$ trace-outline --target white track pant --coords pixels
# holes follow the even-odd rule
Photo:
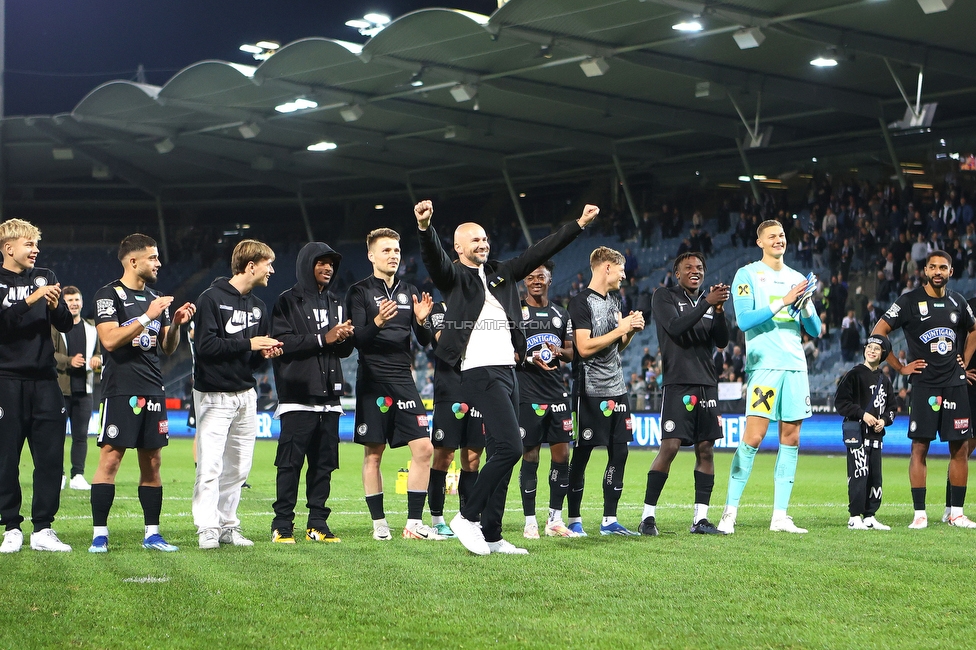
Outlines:
[[[197,466],[192,502],[192,513],[198,533],[208,528],[237,528],[241,525],[237,513],[242,486],[251,468],[257,428],[256,411],[256,392],[252,389],[239,392],[207,392],[193,391],[197,421]]]

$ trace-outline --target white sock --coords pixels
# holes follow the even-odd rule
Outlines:
[[[609,517],[603,517],[602,522],[602,526],[606,526],[617,522],[617,517],[613,516]]]
[[[581,517],[569,517],[567,521],[568,524],[570,525],[574,523],[582,523],[582,521]]]
[[[550,508],[549,510],[548,521],[552,522],[557,521],[562,521],[562,510],[555,510]]]
[[[963,515],[963,507],[950,507],[950,518],[955,518]]]
[[[405,527],[410,528],[417,526],[422,525],[422,520],[418,519],[409,519],[408,517]]]
[[[93,537],[104,536],[108,536],[109,534],[107,526],[93,526]]]
[[[656,517],[656,505],[650,505],[645,503],[643,507],[643,513],[641,519],[645,519],[649,517]]]
[[[446,524],[445,520],[443,516],[433,516],[433,514],[431,518],[432,522],[432,526],[435,526],[439,524]]]
[[[147,538],[155,534],[159,534],[159,525],[145,525],[145,537]],[[107,533],[107,528],[106,531]]]
[[[525,516],[525,524],[526,526],[530,525],[534,525],[538,526],[537,518],[535,515]]]
[[[737,506],[726,505],[723,512],[723,516],[730,515],[734,519],[737,515]]]
[[[372,520],[374,530],[381,526],[387,526],[388,528],[388,524],[385,518],[381,518],[383,519]]]
[[[772,520],[778,520],[787,517],[787,510],[781,510],[773,509]]]
[[[707,517],[709,506],[706,504],[695,503],[694,506],[693,523],[697,523],[703,519],[707,519]]]
[[[927,518],[927,514],[925,510],[915,510],[914,513],[914,518],[925,517]],[[950,509],[950,514],[951,512],[951,507]]]

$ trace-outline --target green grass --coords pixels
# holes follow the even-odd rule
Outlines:
[[[142,519],[136,493],[136,458],[124,460],[111,519],[111,553],[89,555],[90,513],[87,494],[65,489],[55,529],[76,550],[69,554],[23,552],[0,558],[0,648],[206,648],[327,647],[378,648],[423,647],[878,647],[942,648],[968,646],[975,599],[971,565],[976,532],[939,525],[946,461],[931,461],[929,511],[934,523],[927,531],[908,531],[911,513],[905,458],[886,458],[885,502],[878,517],[895,528],[891,532],[847,531],[845,458],[802,456],[790,514],[811,533],[801,536],[769,533],[773,455],[760,454],[740,511],[736,534],[727,538],[689,535],[693,453],[680,453],[658,510],[661,538],[521,539],[522,513],[515,489],[510,494],[505,537],[530,549],[529,557],[471,557],[457,542],[373,541],[360,483],[360,447],[342,445],[342,468],[334,475],[331,525],[343,543],[273,546],[268,540],[274,489],[274,443],[258,441],[250,484],[240,505],[244,532],[256,540],[255,548],[199,551],[189,510],[194,472],[189,441],[173,440],[163,456],[164,497],[163,534],[182,551],[168,554],[141,549]],[[620,512],[622,523],[637,527],[647,471],[654,452],[631,452]],[[396,470],[406,459],[403,451],[390,451],[385,460],[388,518],[396,531],[405,518],[405,497],[392,494]],[[584,508],[584,522],[591,534],[599,532],[601,452],[596,453]],[[719,454],[712,520],[719,518],[731,455]],[[544,478],[548,462],[543,451],[539,506],[541,520],[548,496]],[[448,497],[448,517],[456,507],[456,497]],[[29,464],[22,465],[22,479],[30,475]]]

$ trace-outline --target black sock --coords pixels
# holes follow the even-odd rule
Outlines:
[[[569,463],[553,463],[551,465],[549,477],[550,491],[550,500],[549,507],[554,510],[562,510],[566,495],[569,489]]]
[[[604,517],[616,517],[618,504],[622,494],[625,464],[628,456],[628,450],[626,442],[608,447],[608,464],[605,471],[603,483],[604,501]]]
[[[424,507],[427,496],[427,491],[412,491],[408,490],[407,494],[408,508],[408,519],[422,520]]]
[[[519,483],[524,516],[530,516],[535,515],[536,507],[536,498],[538,483],[538,471],[539,463],[523,460],[520,468],[519,479]]]
[[[144,514],[144,524],[148,526],[153,525],[158,526],[160,522],[160,515],[162,506],[163,492],[162,486],[155,487],[149,486],[138,486],[138,493],[139,498]]]
[[[964,506],[967,487],[965,486],[950,486],[950,506],[961,508]]]
[[[443,516],[443,510],[445,502],[446,480],[447,472],[441,470],[431,469],[428,488],[428,501],[430,512],[432,516]]]
[[[951,484],[947,475],[946,486],[946,492],[945,494],[946,498],[945,503],[945,507],[951,507]]]
[[[647,482],[644,501],[646,505],[656,506],[661,493],[668,478],[668,473],[653,470],[649,470],[647,477]]]
[[[911,492],[914,510],[919,511],[925,511],[926,492],[926,488],[922,487],[923,488],[911,488]]]
[[[376,520],[385,519],[385,515],[383,503],[383,492],[376,494],[365,496],[366,503],[372,520]]]
[[[713,490],[715,478],[713,474],[708,474],[694,470],[695,494],[695,504],[709,505],[711,494]]]
[[[585,472],[593,447],[575,447],[572,460],[570,467],[570,488],[567,496],[568,512],[569,518],[580,518],[581,503],[582,501],[585,482]]]
[[[93,526],[107,526],[107,521],[109,513],[113,504],[115,493],[115,484],[97,483],[91,485],[90,502],[91,500]]]
[[[479,471],[469,471],[461,470],[458,482],[459,510],[463,509],[469,496],[472,492],[478,477]]]

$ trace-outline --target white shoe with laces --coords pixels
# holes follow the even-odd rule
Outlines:
[[[381,541],[387,541],[392,540],[391,532],[389,526],[385,524],[380,524],[375,526],[373,532],[373,536],[374,540]]]
[[[479,522],[473,522],[465,518],[459,513],[450,521],[450,527],[455,534],[457,538],[467,550],[477,555],[488,555],[492,552],[485,539]]]
[[[886,531],[891,530],[891,527],[880,522],[873,516],[869,516],[871,517],[866,517],[863,521],[866,526],[870,529],[875,530],[881,530]]]
[[[867,525],[867,521],[862,519],[860,516],[853,516],[849,518],[848,525],[848,530],[869,530],[871,527]]]
[[[783,516],[772,520],[770,526],[770,530],[776,532],[785,532],[797,534],[804,534],[808,532],[808,530],[796,526],[793,521],[792,517],[788,516]]]
[[[506,554],[513,555],[526,555],[529,553],[527,549],[517,547],[502,538],[501,540],[493,542],[487,542],[490,553]]]
[[[403,539],[410,539],[436,541],[442,541],[448,538],[437,533],[434,528],[423,523],[417,523],[409,524],[403,529],[402,536]]]
[[[254,542],[242,535],[239,529],[235,528],[222,529],[219,536],[219,543],[227,545],[231,545],[239,547],[249,547],[254,546]]]
[[[734,532],[736,520],[736,514],[726,509],[723,514],[716,528],[721,532],[727,535],[733,534]]]
[[[30,539],[30,545],[32,550],[40,551],[69,552],[72,550],[71,546],[62,542],[58,537],[54,530],[49,527],[40,531],[32,533]]]
[[[529,539],[540,539],[539,529],[537,524],[533,524],[525,524],[524,528],[523,533],[524,538]]]
[[[954,527],[969,528],[976,528],[976,522],[972,521],[965,515],[957,515],[959,516],[949,518],[948,523],[949,525]]]
[[[19,529],[12,529],[4,532],[3,535],[3,540],[0,544],[0,553],[8,554],[18,552],[21,550],[23,543],[23,532]]]
[[[80,490],[84,491],[91,490],[91,487],[82,474],[77,474],[71,478],[68,485],[70,489],[76,490]]]
[[[928,524],[927,515],[920,515],[915,517],[912,523],[907,526],[911,529],[922,529],[927,528]]]

